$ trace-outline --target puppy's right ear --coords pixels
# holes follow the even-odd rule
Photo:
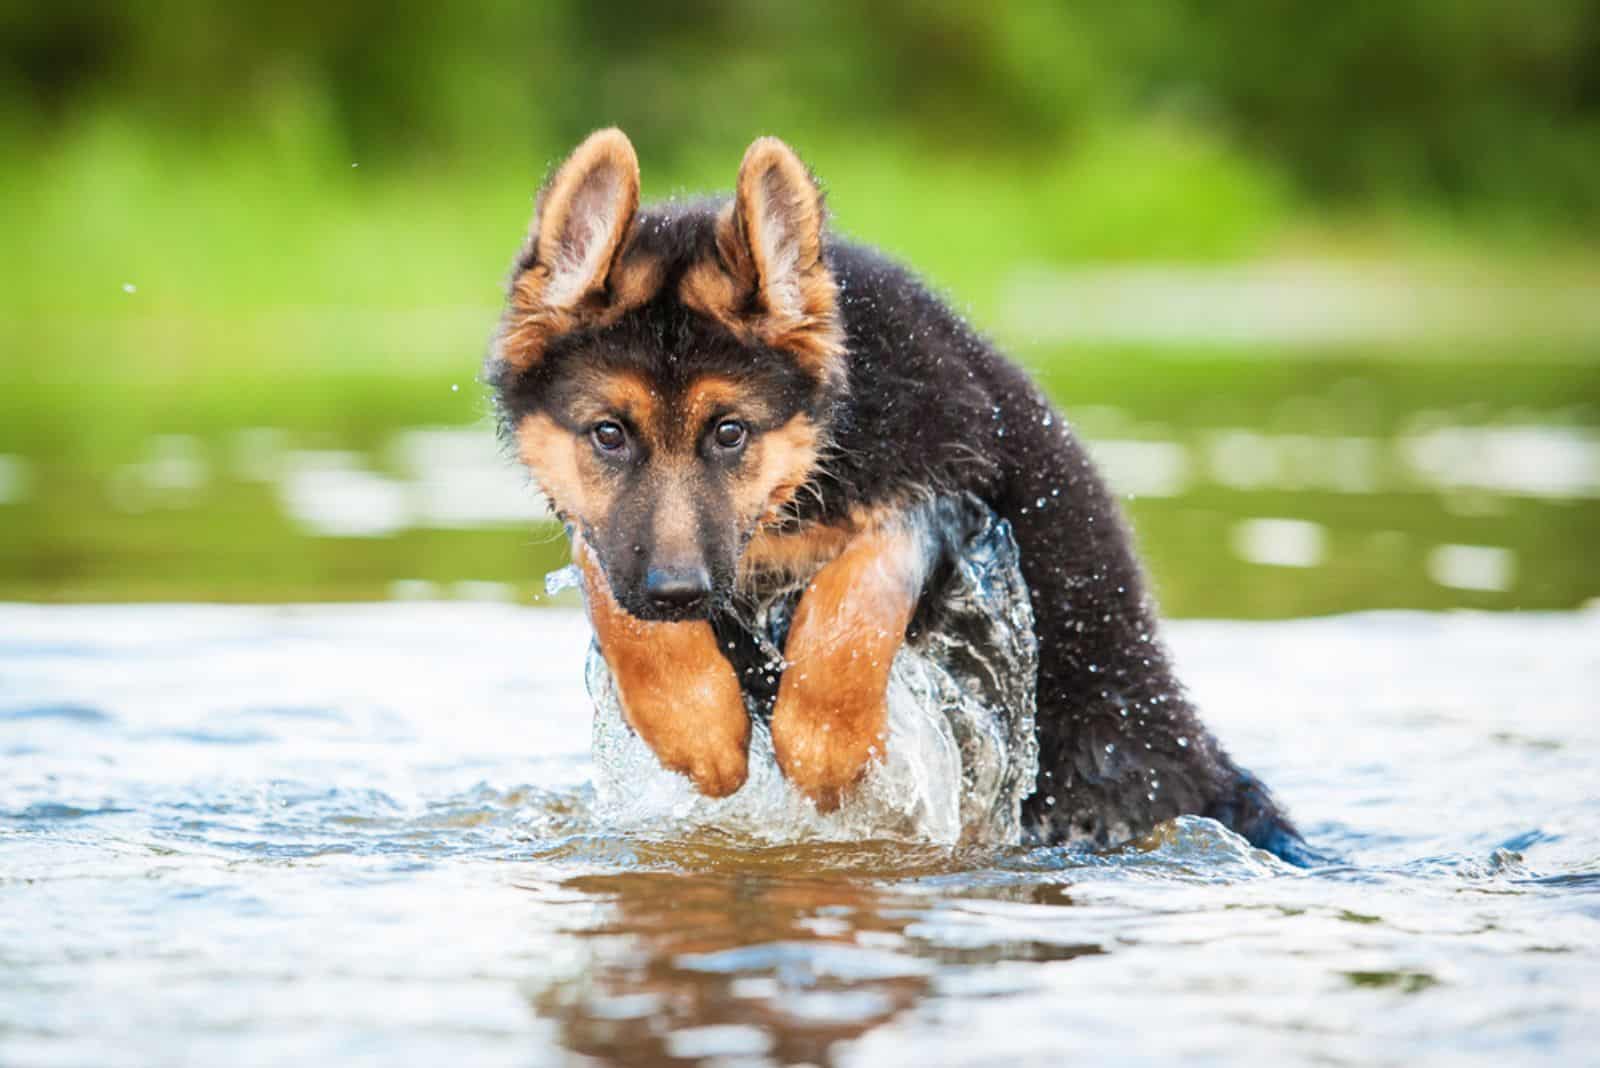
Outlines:
[[[546,275],[542,297],[549,306],[571,307],[601,286],[637,212],[639,201],[639,170],[635,150],[626,136],[614,127],[592,133],[555,173],[541,192],[527,251],[533,261],[525,265]]]
[[[619,129],[609,128],[592,133],[553,174],[539,195],[534,223],[519,259],[497,347],[499,357],[518,371],[537,363],[549,338],[604,317],[610,302],[606,284],[622,255],[639,207],[639,168],[633,145]]]

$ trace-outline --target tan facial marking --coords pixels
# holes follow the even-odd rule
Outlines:
[[[697,431],[715,414],[722,412],[738,412],[748,418],[751,399],[749,389],[734,380],[717,375],[703,375],[695,380],[685,392],[681,405],[683,423]]]
[[[595,490],[594,480],[585,476],[580,459],[580,444],[574,435],[543,413],[532,413],[522,419],[515,431],[518,456],[528,468],[535,482],[558,514],[564,517],[578,517],[590,514]]]
[[[741,518],[761,524],[777,521],[781,509],[814,474],[818,463],[820,434],[816,425],[805,414],[798,414],[780,427],[761,435],[754,443],[749,475],[741,480],[734,493],[735,506]]]
[[[515,431],[518,455],[560,516],[596,522],[611,509],[611,492],[603,471],[585,437],[561,425],[543,411],[524,416]],[[623,419],[636,428],[648,428],[656,423],[657,397],[647,381],[637,373],[622,372],[592,374],[570,415],[582,425],[609,419]]]
[[[592,388],[582,418],[597,421],[608,418],[624,418],[638,428],[651,428],[657,420],[657,393],[642,375],[631,373],[610,373],[600,376]]]

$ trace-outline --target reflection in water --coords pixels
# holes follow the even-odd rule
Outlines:
[[[763,1054],[780,1063],[830,1063],[836,1042],[859,1038],[935,993],[936,984],[967,970],[1002,961],[1058,961],[1101,952],[1100,946],[1003,938],[969,946],[940,944],[918,935],[942,907],[903,883],[923,877],[960,877],[980,860],[933,848],[886,843],[847,847],[834,844],[757,849],[732,843],[689,849],[693,870],[621,871],[575,876],[559,884],[557,891],[604,904],[591,918],[562,932],[580,947],[581,964],[573,974],[529,990],[533,1011],[560,1021],[562,1045],[582,1054],[631,1063],[650,1063],[685,1057]],[[976,893],[1035,905],[1068,906],[1071,898],[1054,883],[992,886]]]

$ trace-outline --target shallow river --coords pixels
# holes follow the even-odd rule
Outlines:
[[[622,830],[596,806],[583,669],[587,630],[577,613],[465,604],[413,604],[350,608],[0,607],[0,1064],[542,1064],[572,1061],[893,1064],[1212,1063],[1597,1063],[1600,1032],[1600,616],[1374,615],[1285,623],[1179,623],[1170,638],[1211,727],[1287,803],[1314,844],[1338,860],[1314,871],[1288,867],[1204,820],[1180,821],[1115,856],[1036,848],[962,851],[905,842],[784,841],[784,827],[735,832],[662,818]]]

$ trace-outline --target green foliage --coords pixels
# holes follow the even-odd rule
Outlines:
[[[109,112],[161,137],[318,128],[333,152],[374,165],[400,160],[458,167],[466,159],[534,165],[598,125],[617,122],[630,131],[644,156],[673,174],[693,168],[699,156],[732,151],[759,132],[777,132],[803,143],[869,146],[883,138],[933,155],[1032,168],[1039,157],[1069,153],[1110,124],[1177,123],[1250,158],[1267,173],[1289,175],[1300,194],[1362,203],[1397,197],[1487,208],[1550,222],[1600,221],[1600,3],[1595,0],[1482,0],[1343,5],[1227,0],[1151,0],[1138,4],[786,3],[775,0],[694,0],[681,4],[545,2],[211,4],[196,0],[159,0],[137,5],[11,0],[0,12],[0,110],[24,146],[53,142],[88,116]]]

